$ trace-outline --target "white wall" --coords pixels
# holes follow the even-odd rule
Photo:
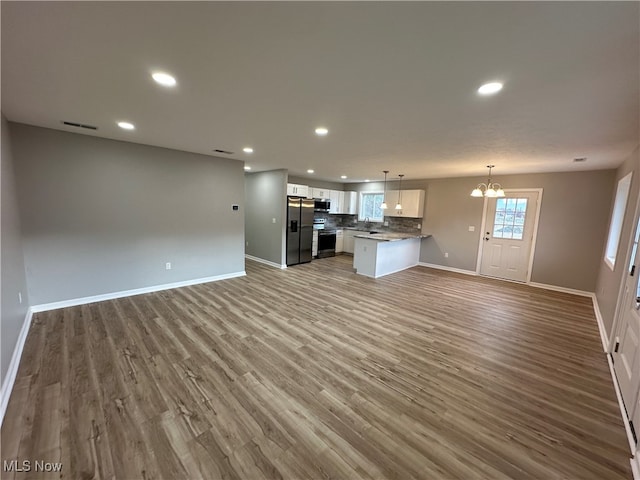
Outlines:
[[[15,163],[27,275],[31,304],[37,305],[215,276],[244,272],[244,179],[243,164],[237,161],[17,124],[9,123]],[[172,270],[165,270],[165,262],[171,262]],[[239,204],[239,211],[232,210],[232,204]]]

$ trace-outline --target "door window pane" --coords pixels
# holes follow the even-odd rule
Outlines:
[[[499,198],[496,204],[496,212],[494,220],[493,237],[518,240],[522,240],[524,232],[524,226],[527,208],[527,198]]]

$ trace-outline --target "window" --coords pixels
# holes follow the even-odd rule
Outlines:
[[[359,220],[363,221],[366,219],[373,222],[382,222],[384,217],[383,211],[380,207],[383,201],[383,192],[368,192],[366,193],[361,193],[359,215]]]
[[[498,198],[496,205],[496,212],[494,221],[493,238],[499,238],[521,240],[523,239],[524,227],[527,208],[527,198]]]
[[[605,261],[612,270],[614,269],[621,234],[628,196],[631,184],[632,172],[619,181],[616,193],[609,231],[605,254]]]

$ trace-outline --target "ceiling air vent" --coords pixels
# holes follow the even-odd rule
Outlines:
[[[579,163],[588,161],[586,157],[577,157],[579,158],[574,158],[573,161],[575,163]]]
[[[234,153],[234,152],[224,150],[220,149],[214,149],[213,151],[217,153],[225,154],[230,155]]]
[[[82,124],[75,122],[62,121],[63,124],[69,126],[93,130],[99,129],[95,126],[90,125],[86,124]]]

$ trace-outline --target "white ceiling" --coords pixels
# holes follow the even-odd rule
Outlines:
[[[256,171],[285,167],[292,175],[307,176],[306,169],[313,168],[318,179],[338,181],[343,174],[351,181],[381,178],[383,168],[409,179],[486,174],[486,164],[496,164],[494,174],[614,168],[638,145],[640,132],[640,4],[607,2],[447,2],[324,2],[193,2],[2,2],[2,112],[11,121],[211,155],[216,148],[233,151],[232,158],[244,161]],[[149,77],[157,69],[175,74],[179,85],[171,90],[156,85]],[[493,97],[480,97],[475,90],[490,79],[504,81],[504,90]],[[99,130],[92,132],[62,125],[63,120],[95,125]],[[116,127],[116,120],[131,120],[137,128],[129,133]],[[326,126],[331,132],[324,139],[314,135],[316,126]],[[587,163],[572,163],[574,157],[588,157]],[[244,145],[256,149],[251,155],[241,152]]]

